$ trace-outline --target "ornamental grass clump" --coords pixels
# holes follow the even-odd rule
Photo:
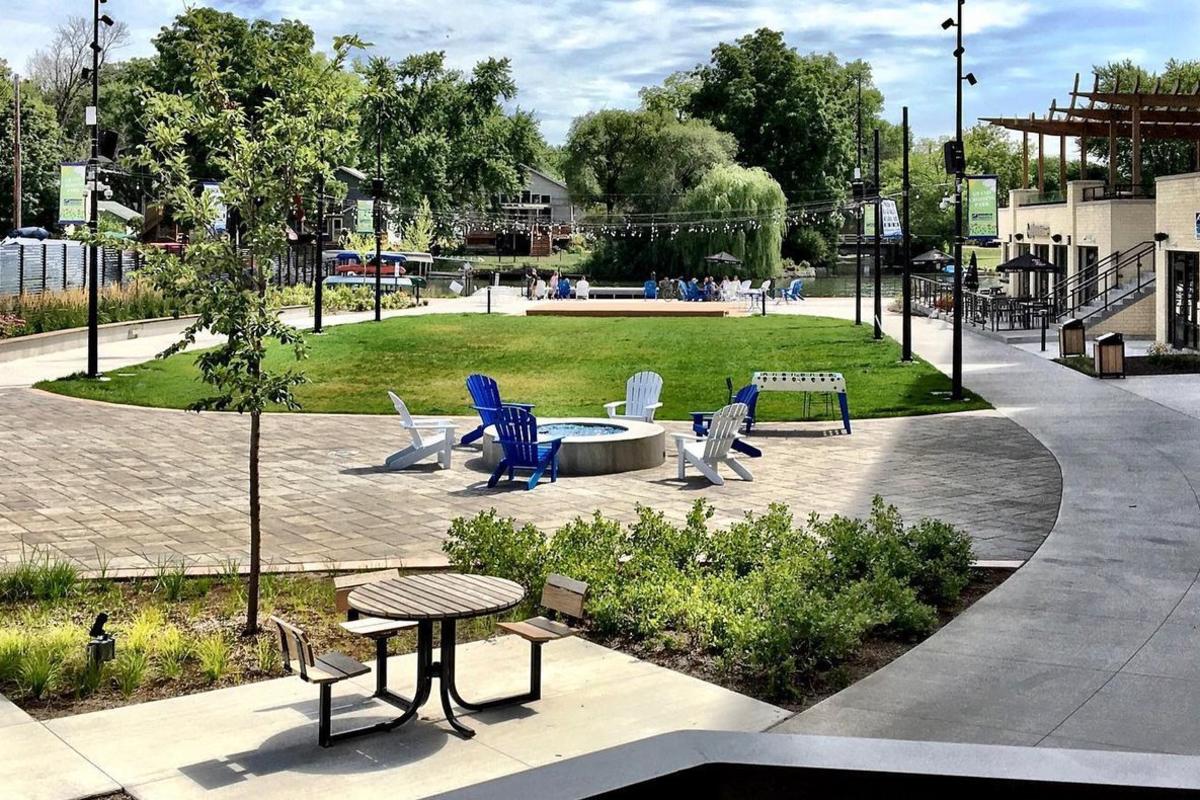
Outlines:
[[[455,568],[504,576],[523,584],[535,598],[548,573],[564,574],[590,584],[587,606],[590,627],[599,635],[651,640],[714,658],[728,670],[762,683],[770,696],[789,697],[814,671],[831,667],[853,655],[869,634],[908,640],[936,628],[938,609],[954,606],[969,579],[972,558],[970,538],[952,526],[930,519],[905,528],[897,510],[876,497],[868,519],[812,517],[798,525],[787,507],[778,504],[718,530],[709,528],[713,508],[698,500],[681,526],[651,508],[639,508],[636,519],[626,526],[597,514],[566,523],[549,540],[531,525],[520,527],[491,511],[453,522],[444,548]]]

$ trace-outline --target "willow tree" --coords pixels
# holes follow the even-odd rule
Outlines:
[[[296,366],[275,368],[266,361],[268,344],[275,343],[299,361],[306,354],[301,332],[283,323],[267,290],[275,260],[287,252],[287,218],[314,175],[329,175],[332,165],[354,150],[351,98],[345,94],[343,64],[351,49],[362,45],[353,37],[335,39],[333,59],[312,51],[303,59],[265,49],[253,54],[261,102],[251,107],[231,93],[223,65],[228,59],[216,38],[201,34],[188,45],[195,68],[190,91],[182,93],[147,92],[146,142],[138,150],[138,162],[153,176],[159,196],[187,235],[187,248],[181,257],[148,247],[146,272],[160,289],[197,310],[197,318],[160,357],[179,353],[205,331],[224,336],[220,344],[197,355],[196,364],[213,393],[191,405],[191,411],[233,411],[249,416],[249,569],[245,633],[252,634],[258,630],[258,599],[261,562],[260,453],[261,414],[273,404],[298,409],[293,390],[306,379]],[[203,191],[196,172],[200,164],[220,177],[221,202],[228,210],[229,232],[225,234],[214,194]],[[287,70],[274,61],[286,57],[292,62]],[[196,144],[202,147],[204,159],[195,158]]]
[[[687,231],[682,222],[678,242],[686,270],[702,270],[705,256],[726,251],[744,262],[737,272],[742,277],[768,277],[779,272],[786,211],[786,198],[778,183],[763,169],[724,165],[713,168],[683,199],[680,207],[687,212],[686,219],[705,220],[696,226],[699,230]]]

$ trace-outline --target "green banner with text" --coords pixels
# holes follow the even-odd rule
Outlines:
[[[81,224],[87,221],[87,204],[86,165],[82,163],[63,163],[60,168],[60,191],[59,224]]]
[[[966,176],[967,238],[978,239],[990,240],[998,238],[998,181],[995,175],[981,175],[979,176]]]

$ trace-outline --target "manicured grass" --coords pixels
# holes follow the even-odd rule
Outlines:
[[[948,398],[950,380],[923,361],[901,364],[899,344],[893,340],[873,341],[871,328],[829,318],[786,316],[713,319],[583,319],[474,315],[398,317],[384,321],[331,327],[323,336],[309,336],[310,358],[299,365],[311,381],[297,390],[305,412],[393,413],[385,390],[398,392],[414,414],[473,415],[464,383],[467,374],[480,371],[498,379],[504,399],[535,403],[537,415],[602,415],[604,401],[622,399],[627,376],[642,369],[654,369],[665,378],[661,419],[687,419],[689,411],[714,409],[727,402],[726,375],[741,387],[756,370],[837,371],[846,375],[852,416],[859,418],[911,415],[987,408],[988,404],[974,395],[954,404]],[[138,405],[183,408],[208,393],[194,366],[192,353],[113,372],[106,383],[77,377],[39,384],[39,388],[67,395]],[[767,393],[759,400],[759,420],[801,419],[801,395]],[[267,360],[276,369],[287,365],[288,354],[273,349]],[[817,397],[812,408],[823,416],[825,404]]]

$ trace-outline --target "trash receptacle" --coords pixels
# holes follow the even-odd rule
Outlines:
[[[1098,337],[1095,343],[1094,360],[1094,368],[1098,378],[1125,378],[1125,349],[1122,333],[1114,332]]]
[[[1060,358],[1071,356],[1086,356],[1085,335],[1085,326],[1081,320],[1073,318],[1062,323],[1059,336]]]

